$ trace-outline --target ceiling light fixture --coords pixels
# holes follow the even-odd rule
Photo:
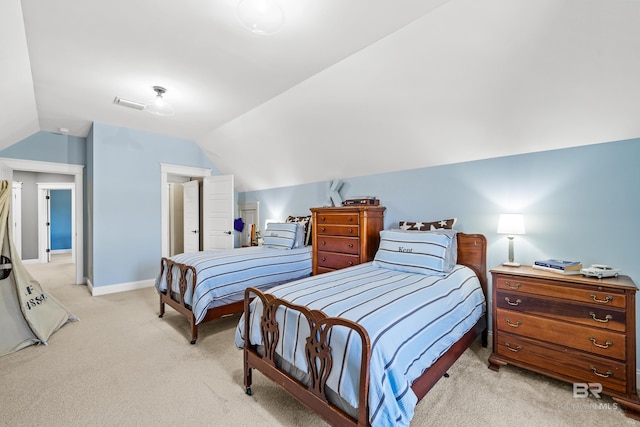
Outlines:
[[[163,116],[170,116],[174,114],[174,111],[170,104],[169,104],[164,100],[163,95],[166,91],[165,87],[157,86],[153,86],[153,89],[156,93],[156,97],[145,104],[144,110],[151,114]]]
[[[255,34],[264,35],[272,35],[280,31],[285,21],[285,16],[282,9],[275,0],[241,0],[238,4],[237,9],[237,13],[240,23],[246,28]]]

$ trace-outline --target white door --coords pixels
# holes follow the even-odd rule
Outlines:
[[[22,259],[22,254],[21,250],[22,244],[22,226],[21,222],[22,212],[22,182],[12,181],[12,193],[11,210],[13,230],[13,239],[15,248],[19,257]]]
[[[200,214],[199,191],[199,182],[196,180],[183,183],[184,190],[183,195],[183,206],[184,216],[183,220],[184,228],[184,253],[198,252],[200,249]]]
[[[234,182],[233,175],[203,177],[202,207],[203,231],[202,229],[203,243],[203,250],[216,249],[228,249],[234,247],[233,223],[234,209]]]

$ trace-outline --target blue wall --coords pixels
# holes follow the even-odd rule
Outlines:
[[[95,287],[154,279],[158,272],[159,260],[161,256],[161,209],[160,164],[164,163],[185,166],[212,169],[212,174],[220,173],[194,141],[95,123],[86,139],[43,132],[37,133],[1,151],[0,157],[85,165],[84,205],[84,246],[85,274]]]
[[[92,135],[88,140],[90,157],[88,161],[88,190],[92,197],[90,221],[92,241],[92,270],[89,274],[95,287],[152,279],[157,275],[161,256],[161,204],[160,163],[212,169],[212,174],[219,174],[218,170],[204,154],[197,144],[192,141],[98,123],[94,123]]]
[[[50,190],[50,250],[57,250],[72,249],[72,205],[71,190]]]
[[[37,161],[79,165],[86,165],[86,139],[84,138],[50,133],[46,132],[39,132],[0,151],[0,157]]]
[[[640,139],[594,145],[397,172],[345,179],[341,192],[342,196],[376,195],[387,209],[385,217],[385,228],[396,227],[399,220],[431,220],[458,217],[457,229],[464,232],[485,234],[489,242],[488,263],[490,267],[505,261],[507,256],[507,238],[496,233],[499,213],[519,212],[524,214],[527,234],[515,238],[515,258],[521,263],[530,264],[537,259],[550,257],[579,260],[584,264],[603,263],[614,265],[640,283],[637,242],[640,237],[640,193],[636,187],[640,180],[640,168],[636,165],[640,154]],[[239,202],[260,201],[260,223],[269,218],[284,218],[290,214],[309,214],[309,207],[322,205],[326,199],[328,182],[239,194]]]
[[[343,197],[367,195],[376,195],[387,209],[385,217],[385,228],[397,227],[399,220],[433,220],[458,217],[457,230],[469,233],[483,233],[488,239],[488,268],[507,260],[508,242],[506,236],[496,234],[499,213],[523,212],[527,234],[515,238],[515,261],[531,265],[536,259],[555,258],[578,260],[584,264],[603,263],[616,266],[640,285],[640,252],[638,245],[640,234],[640,192],[636,187],[640,181],[640,139],[565,149],[346,179],[341,193]],[[326,198],[328,182],[239,194],[239,202],[260,201],[260,225],[268,218],[284,218],[288,215],[310,214],[308,207],[322,206]],[[635,330],[640,334],[640,322]]]

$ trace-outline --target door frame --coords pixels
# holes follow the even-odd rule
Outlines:
[[[247,218],[247,212],[254,212],[255,216],[257,222],[259,222],[259,201],[254,201],[250,202],[238,203],[238,209],[239,217],[244,219]],[[247,233],[247,228],[249,224],[245,222],[245,228],[242,233],[239,233],[239,241],[240,246],[243,246],[245,236],[249,236],[250,232]],[[249,237],[249,241],[247,246],[251,246],[250,235]],[[259,227],[259,223],[255,225]]]
[[[194,178],[211,176],[211,169],[184,166],[164,163],[160,163],[160,177],[161,199],[161,257],[168,257],[170,252],[169,243],[169,208],[168,179],[169,174],[190,178]]]
[[[12,181],[12,195],[11,199],[12,203],[11,209],[12,227],[14,245],[19,256],[22,260],[22,189],[23,183],[18,181]]]
[[[73,247],[76,247],[74,260],[76,271],[76,284],[86,284],[86,280],[84,276],[84,229],[83,212],[84,202],[83,197],[84,179],[83,175],[84,169],[84,165],[57,163],[17,159],[5,158],[0,158],[0,174],[3,179],[8,179],[13,181],[13,170],[29,172],[65,174],[74,176],[75,191],[76,195],[73,209],[76,219],[74,233],[72,237],[74,241]]]
[[[45,196],[52,190],[71,190],[71,206],[75,206],[75,183],[37,183],[38,193],[38,247],[39,261],[42,263],[50,262],[50,252],[47,252],[48,246],[50,246],[50,227],[46,226],[46,222],[51,219],[47,217],[48,210],[45,201]],[[72,231],[74,230],[76,218],[74,209],[71,210]],[[72,259],[75,259],[75,253],[76,249],[74,243],[74,239],[72,239]]]

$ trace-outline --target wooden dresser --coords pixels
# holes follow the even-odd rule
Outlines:
[[[373,260],[379,245],[380,238],[379,233],[383,228],[384,212],[386,208],[381,206],[346,206],[344,207],[333,207],[311,208],[312,218],[313,274],[319,274],[355,265]]]
[[[627,416],[640,420],[640,404],[636,388],[636,349],[635,294],[637,289],[633,281],[627,276],[606,279],[588,278],[581,275],[563,275],[526,267],[500,267],[491,270],[492,278],[493,352],[489,359],[490,368],[497,371],[501,365],[510,364],[572,383],[598,383],[602,385],[602,393],[609,395],[624,408]]]

